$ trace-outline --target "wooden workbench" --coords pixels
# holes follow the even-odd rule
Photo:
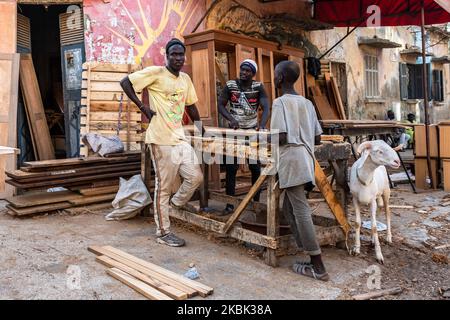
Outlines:
[[[209,200],[219,201],[234,204],[236,209],[233,214],[225,219],[205,212],[196,213],[183,210],[171,210],[170,216],[209,231],[217,233],[266,248],[265,255],[265,261],[268,265],[277,266],[277,257],[297,248],[292,234],[280,235],[280,210],[279,206],[280,192],[277,177],[273,168],[275,164],[271,158],[271,148],[261,153],[260,147],[236,143],[233,148],[226,148],[214,146],[215,141],[199,138],[193,138],[191,142],[196,150],[202,150],[203,154],[210,152],[233,156],[237,154],[248,159],[258,152],[264,156],[259,157],[263,167],[260,178],[243,198],[229,196],[216,192],[209,192],[208,188],[209,174],[209,165],[202,164],[204,175],[204,182],[201,188],[200,208],[207,208]],[[326,166],[332,166],[335,176],[337,189],[336,196],[332,190],[320,166],[316,165],[316,183],[324,196],[336,219],[319,216],[312,216],[315,224],[319,245],[334,245],[345,240],[345,234],[349,229],[345,214],[347,181],[347,161],[351,154],[350,143],[334,143],[326,141],[315,148],[315,154],[318,162]],[[266,213],[266,230],[264,234],[245,228],[237,223],[243,210],[255,210]],[[252,201],[253,196],[264,183],[267,185],[267,199],[265,203]],[[318,182],[318,170],[321,175]],[[144,170],[149,172],[148,167]]]

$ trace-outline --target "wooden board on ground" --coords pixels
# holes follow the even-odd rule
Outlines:
[[[68,201],[73,200],[79,198],[83,198],[82,196],[74,192],[70,191],[59,191],[57,192],[43,192],[26,195],[22,195],[8,198],[5,200],[17,208],[23,208],[36,206],[49,204]]]
[[[33,63],[31,54],[22,54],[20,62],[20,82],[26,110],[29,122],[30,132],[33,137],[39,161],[40,160],[55,159],[55,154],[48,127],[45,112]]]
[[[95,246],[91,246],[87,248],[91,252],[97,255],[109,257],[148,276],[180,290],[188,294],[188,297],[192,297],[198,294],[198,291],[182,283],[175,281],[169,277],[166,276],[149,269],[142,265],[109,251],[103,247]]]
[[[110,256],[109,253],[113,253],[114,255],[119,256],[142,266],[159,274],[172,279],[177,282],[198,291],[201,296],[205,296],[213,293],[213,288],[210,287],[198,282],[184,277],[176,273],[159,266],[136,257],[129,254],[120,250],[110,246],[98,247],[94,247],[90,246],[89,250],[97,254]]]
[[[120,270],[151,286],[174,299],[179,300],[183,300],[188,298],[188,295],[184,292],[168,285],[158,280],[144,274],[126,265],[106,256],[97,256],[96,261],[110,268],[115,268]]]
[[[143,282],[116,268],[115,268],[105,270],[111,276],[132,288],[136,291],[148,298],[152,300],[173,300],[173,299],[154,288]]]
[[[60,203],[55,203],[24,208],[16,208],[10,205],[8,205],[5,207],[12,211],[15,215],[20,216],[28,215],[47,212],[58,210],[60,210],[72,207],[72,206],[73,205],[68,202],[58,202]]]

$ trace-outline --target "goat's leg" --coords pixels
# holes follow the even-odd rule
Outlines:
[[[352,249],[351,253],[352,255],[356,255],[360,254],[360,235],[361,219],[360,206],[358,201],[355,195],[353,197],[353,202],[355,210],[355,218],[356,222],[355,231],[355,243]]]
[[[390,190],[388,189],[383,192],[383,199],[385,212],[386,216],[387,232],[387,242],[391,244],[392,243],[391,224],[391,213],[389,205],[390,194]]]
[[[381,264],[385,263],[384,262],[379,241],[377,229],[376,212],[377,214],[377,204],[376,199],[373,199],[371,203],[371,220],[372,228],[371,226],[372,233],[372,237],[375,247],[376,257],[377,261]]]

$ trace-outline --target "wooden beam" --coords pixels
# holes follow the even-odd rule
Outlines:
[[[347,235],[351,228],[348,222],[344,211],[342,207],[338,201],[333,191],[331,186],[328,181],[326,176],[316,159],[315,162],[315,176],[316,184],[323,195],[333,214],[345,233]]]
[[[279,236],[279,199],[280,191],[278,187],[278,182],[275,174],[268,177],[267,200],[267,236],[275,238]],[[278,262],[276,256],[276,250],[271,249],[267,247],[265,255],[265,260],[266,264],[274,267],[278,267]]]
[[[183,300],[188,298],[188,295],[184,292],[166,284],[160,281],[142,273],[124,264],[114,260],[106,256],[97,256],[96,261],[110,268],[115,268],[127,273],[128,274],[143,282],[160,291],[170,297],[177,300]]]
[[[237,220],[245,209],[251,200],[258,191],[263,183],[266,179],[268,175],[262,174],[261,174],[257,181],[255,183],[247,194],[243,200],[236,209],[232,215],[229,219],[225,224],[223,228],[222,233],[228,233],[231,227]]]
[[[177,210],[171,210],[170,216],[183,221],[202,228],[205,230],[217,233],[221,233],[225,224],[225,223],[218,221],[196,214],[187,211]],[[264,247],[273,249],[277,249],[278,245],[275,238],[271,238],[265,235],[249,230],[237,226],[233,226],[229,232],[229,236],[234,238],[240,240],[254,244]]]
[[[105,270],[111,276],[132,288],[136,291],[148,298],[152,300],[174,300],[163,293],[143,282],[134,278],[126,273],[116,268],[115,268]]]

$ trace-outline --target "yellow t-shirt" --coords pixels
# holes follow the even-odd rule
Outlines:
[[[182,124],[182,120],[186,104],[191,105],[197,102],[198,99],[192,82],[190,78],[186,73],[180,72],[178,78],[174,75],[164,66],[152,66],[130,74],[129,77],[135,91],[140,93],[145,87],[149,91],[150,103],[150,107],[157,113],[152,119],[146,132],[145,142],[160,145],[176,145],[181,143],[186,140]]]

